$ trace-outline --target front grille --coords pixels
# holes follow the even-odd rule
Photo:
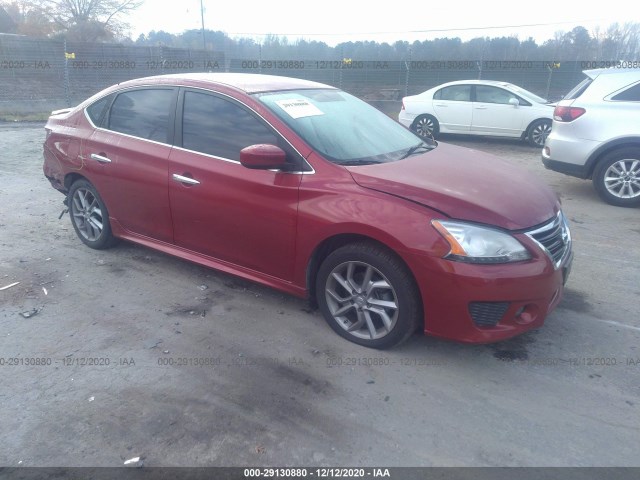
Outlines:
[[[552,260],[555,268],[559,267],[566,255],[570,252],[571,246],[571,237],[567,222],[561,211],[557,216],[551,221],[541,227],[525,233],[531,238],[536,241]]]
[[[509,302],[471,302],[468,307],[471,316],[475,324],[480,327],[494,327],[502,318],[508,309],[509,307]]]

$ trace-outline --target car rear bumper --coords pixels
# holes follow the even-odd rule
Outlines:
[[[399,113],[398,118],[399,123],[408,128],[410,128],[411,125],[415,119],[416,116],[411,114],[407,114],[404,110]]]
[[[558,304],[562,297],[564,286],[570,271],[573,253],[569,252],[560,266],[556,270],[546,257],[537,257],[528,262],[500,265],[475,265],[439,259],[434,265],[433,258],[428,259],[424,257],[415,259],[418,263],[417,278],[424,302],[424,330],[426,334],[468,343],[489,343],[504,340],[542,326],[547,316]]]
[[[547,138],[545,145],[542,151],[542,162],[547,169],[584,179],[590,178],[592,172],[588,160],[601,143],[598,141],[581,139],[574,136],[564,136],[556,130],[561,130],[562,126],[557,127],[554,122],[554,129]]]

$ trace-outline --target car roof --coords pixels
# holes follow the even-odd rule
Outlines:
[[[312,81],[294,78],[273,75],[244,73],[185,73],[183,74],[170,74],[140,78],[121,83],[119,87],[126,86],[157,84],[195,86],[226,86],[249,94],[261,92],[302,89],[329,88],[334,89],[334,87]]]
[[[484,80],[472,79],[470,80],[463,80],[448,82],[437,86],[436,88],[452,85],[464,84],[489,85],[507,87],[514,85],[508,82],[492,80]]]
[[[640,75],[640,68],[618,68],[612,67],[610,68],[605,68],[586,70],[583,71],[584,74],[593,79],[594,78],[601,75],[630,75],[628,76]]]

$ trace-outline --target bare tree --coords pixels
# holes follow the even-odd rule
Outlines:
[[[144,0],[24,0],[30,7],[43,13],[53,22],[55,31],[63,34],[69,39],[81,41],[97,41],[123,37],[128,25],[124,19],[125,15],[141,6]]]

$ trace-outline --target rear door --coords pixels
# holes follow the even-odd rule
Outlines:
[[[167,188],[168,157],[171,150],[177,94],[177,88],[139,88],[117,93],[107,112],[100,116],[99,126],[83,146],[83,160],[99,173],[99,180],[96,187],[106,204],[113,223],[129,232],[168,242],[173,242],[173,235]]]
[[[463,133],[469,131],[472,119],[471,85],[454,85],[445,87],[435,93],[433,99],[433,109],[440,124],[441,130]]]

